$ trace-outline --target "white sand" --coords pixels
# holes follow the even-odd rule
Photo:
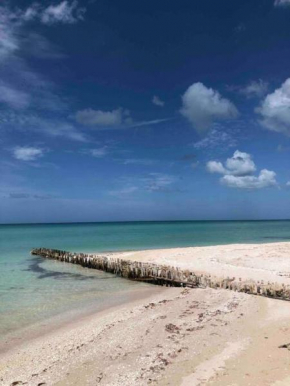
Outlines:
[[[290,243],[283,243],[261,244],[239,244],[216,246],[163,249],[116,253],[112,255],[124,259],[155,263],[178,267],[191,270],[197,273],[206,273],[221,277],[234,277],[246,280],[252,279],[258,281],[260,280],[290,284]]]
[[[136,386],[148,385],[191,386],[209,385],[220,386],[288,386],[290,378],[290,350],[278,346],[290,343],[290,302],[268,299],[225,290],[166,288],[162,289],[156,287],[156,292],[147,297],[82,319],[28,342],[0,356],[0,384],[4,386],[13,385],[36,385],[81,386],[85,385]],[[134,252],[118,254],[129,258],[181,266],[202,272],[211,272],[217,275],[235,273],[234,277],[249,274],[254,279],[279,278],[289,282],[288,276],[279,276],[279,272],[290,270],[290,244],[280,243],[264,245],[241,245]]]

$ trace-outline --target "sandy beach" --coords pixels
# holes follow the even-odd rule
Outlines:
[[[290,342],[290,303],[226,290],[153,287],[152,291],[128,303],[77,320],[23,343],[0,356],[0,385],[6,385],[129,385],[203,385],[230,386],[249,385],[262,386],[266,385],[285,386],[290,384],[290,352],[287,347]],[[284,282],[288,284],[290,242],[274,244],[240,245],[132,252],[116,254],[130,259],[163,263],[215,274]]]
[[[164,249],[114,253],[112,256],[134,261],[147,262],[162,264],[181,268],[191,270],[196,273],[200,273],[211,274],[220,277],[231,277],[240,278],[243,280],[250,280],[290,284],[290,267],[289,263],[290,255],[290,243],[284,242],[279,243],[265,244],[237,244],[213,246]]]

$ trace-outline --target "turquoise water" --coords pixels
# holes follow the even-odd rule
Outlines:
[[[211,245],[237,243],[258,243],[284,241],[290,241],[290,221],[263,221],[251,222],[243,221],[232,222],[171,222],[66,224],[24,225],[0,225],[0,337],[17,330],[56,315],[73,310],[80,310],[91,307],[96,309],[119,299],[126,300],[128,293],[147,285],[128,281],[97,271],[31,256],[29,252],[33,247],[44,247],[86,252],[162,248],[167,247]]]

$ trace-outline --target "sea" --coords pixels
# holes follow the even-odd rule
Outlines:
[[[266,243],[290,241],[290,221],[195,221],[149,222],[89,223],[0,225],[0,341],[18,332],[42,323],[44,326],[47,321],[65,314],[69,318],[73,318],[78,314],[89,310],[93,312],[127,301],[134,292],[144,288],[148,288],[149,284],[133,282],[102,272],[38,257],[30,255],[31,249],[40,247],[53,248],[76,252],[103,252],[182,247],[218,245],[240,243]]]

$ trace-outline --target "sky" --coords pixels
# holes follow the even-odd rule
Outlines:
[[[2,1],[0,8],[0,223],[162,220],[195,220],[290,219],[290,0],[166,0],[152,1],[121,0]]]

